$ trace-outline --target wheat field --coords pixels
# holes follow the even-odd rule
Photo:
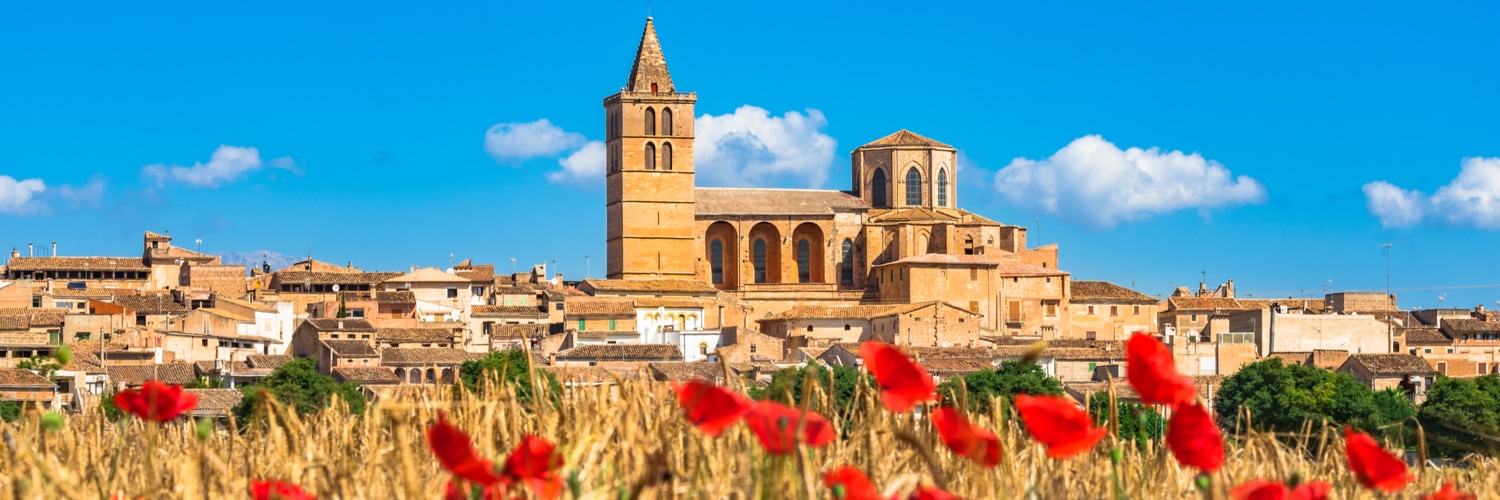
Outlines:
[[[251,479],[292,480],[322,498],[439,498],[448,478],[427,447],[423,432],[440,410],[471,435],[482,455],[501,458],[524,434],[533,433],[557,442],[566,461],[561,473],[569,480],[562,498],[600,499],[641,498],[830,499],[819,478],[823,470],[847,464],[864,469],[883,491],[904,495],[919,484],[936,484],[966,498],[1131,499],[1228,498],[1229,488],[1248,479],[1300,477],[1332,482],[1335,498],[1417,498],[1451,479],[1483,498],[1500,497],[1500,476],[1493,461],[1470,461],[1461,466],[1426,470],[1401,494],[1381,497],[1361,489],[1345,466],[1339,429],[1311,424],[1298,436],[1277,436],[1249,433],[1231,437],[1226,463],[1203,492],[1195,488],[1195,471],[1178,467],[1168,451],[1149,445],[1144,450],[1109,437],[1093,451],[1064,462],[1048,458],[1001,409],[973,417],[978,424],[997,430],[1005,450],[1002,464],[987,470],[948,453],[924,418],[884,412],[870,390],[858,391],[850,410],[840,415],[818,384],[805,384],[807,407],[827,415],[842,432],[832,445],[785,457],[768,457],[742,425],[717,438],[707,438],[684,419],[668,384],[627,379],[604,385],[568,384],[557,404],[522,403],[507,388],[491,386],[488,399],[441,388],[371,405],[363,415],[352,415],[339,405],[304,418],[273,402],[245,429],[223,420],[203,439],[190,419],[160,426],[132,419],[114,425],[99,415],[68,416],[61,430],[45,430],[35,414],[0,427],[4,448],[0,455],[0,490],[9,498],[105,499],[121,492],[128,498],[243,498]],[[1111,461],[1111,449],[1121,450],[1118,465]]]

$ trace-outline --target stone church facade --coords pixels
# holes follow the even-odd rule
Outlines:
[[[979,315],[985,334],[1037,336],[1066,329],[1066,315],[1054,311],[1066,308],[1068,274],[1057,270],[1057,247],[1027,248],[1026,227],[999,223],[958,207],[957,149],[904,129],[855,149],[851,154],[851,185],[845,190],[695,187],[693,157],[695,93],[680,92],[674,85],[652,21],[648,19],[626,87],[604,100],[607,143],[608,282],[599,287],[618,289],[636,281],[642,297],[674,280],[689,288],[710,286],[720,297],[704,311],[721,325],[745,324],[801,306],[842,306],[942,301]],[[1043,275],[1049,287],[1020,286],[1020,277],[1039,282]],[[1027,307],[1038,313],[1015,322]],[[1023,288],[1030,305],[1017,304]]]

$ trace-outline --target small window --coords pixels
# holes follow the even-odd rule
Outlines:
[[[355,308],[350,310],[349,311],[350,317],[355,318],[365,318],[365,310],[362,308]]]
[[[1477,363],[1477,374],[1487,374],[1489,370],[1488,369],[1488,363],[1484,362],[1479,362],[1481,363]]]
[[[1095,307],[1096,306],[1090,305],[1088,307],[1087,305],[1087,310],[1086,314],[1089,315],[1094,315],[1096,314]]]
[[[852,328],[850,324],[845,324],[844,326],[844,330],[847,331],[851,331]]]
[[[1447,348],[1446,351],[1446,353],[1451,354],[1455,351],[1454,350],[1453,348]]]
[[[1428,354],[1432,353],[1432,349],[1430,348],[1424,348],[1423,351],[1424,353]]]
[[[207,347],[208,345],[208,339],[202,339],[201,342],[202,346]]]
[[[751,344],[749,350],[749,352],[753,354],[757,352],[757,345],[755,344]]]
[[[808,325],[806,328],[807,333],[808,332],[812,332],[814,331],[814,327],[812,325]]]
[[[1447,362],[1437,362],[1436,367],[1437,372],[1444,374],[1448,373],[1447,372]]]
[[[977,280],[978,276],[978,269],[976,268],[970,268],[970,280],[972,281]]]
[[[661,115],[661,129],[662,135],[667,135],[669,136],[673,134],[673,112],[668,108],[663,108]]]
[[[35,296],[33,297],[32,306],[34,308],[42,308],[41,304],[42,300],[40,296]]]
[[[581,332],[586,330],[586,319],[580,318],[577,322],[577,330]]]
[[[1119,307],[1117,306],[1110,306],[1110,316],[1113,317],[1118,317],[1119,315]]]
[[[1097,335],[1096,332],[1092,331],[1087,331],[1086,334],[1086,340],[1096,340]]]
[[[458,288],[447,288],[447,298],[458,298]]]
[[[1191,321],[1193,322],[1197,322],[1198,320],[1198,315],[1196,314],[1192,314],[1191,317]]]
[[[1141,309],[1139,305],[1134,305],[1133,308],[1132,314],[1137,316],[1141,314]]]
[[[609,330],[611,331],[615,331],[616,329],[616,320],[614,319],[610,319],[609,322]]]

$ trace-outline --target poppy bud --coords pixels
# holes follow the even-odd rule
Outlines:
[[[207,418],[202,418],[197,421],[195,432],[196,437],[200,440],[206,440],[211,436],[213,429],[213,424],[211,420]]]
[[[66,345],[62,345],[57,348],[54,354],[54,357],[60,365],[66,365],[70,363],[73,357],[73,354],[70,347]]]
[[[40,418],[41,427],[49,431],[55,432],[61,430],[64,425],[63,417],[58,413],[49,411],[43,414]]]

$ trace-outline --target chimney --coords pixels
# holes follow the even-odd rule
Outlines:
[[[344,322],[341,320],[337,322],[337,329],[342,330],[344,329]]]
[[[415,273],[417,270],[417,266],[413,265],[409,267],[409,272],[411,273]]]
[[[1206,283],[1200,281],[1197,296],[1201,297],[1206,296],[1207,292],[1206,287]]]
[[[11,258],[18,258],[20,255],[18,249],[14,248],[11,254]]]
[[[54,240],[54,242],[52,242],[52,252],[51,256],[56,258],[57,254],[57,244]]]
[[[34,244],[30,243],[28,243],[28,257],[35,257],[34,252]]]
[[[1230,279],[1231,280],[1227,280],[1227,298],[1235,298],[1234,280]]]
[[[352,261],[348,261],[347,266],[348,269],[353,269]]]

